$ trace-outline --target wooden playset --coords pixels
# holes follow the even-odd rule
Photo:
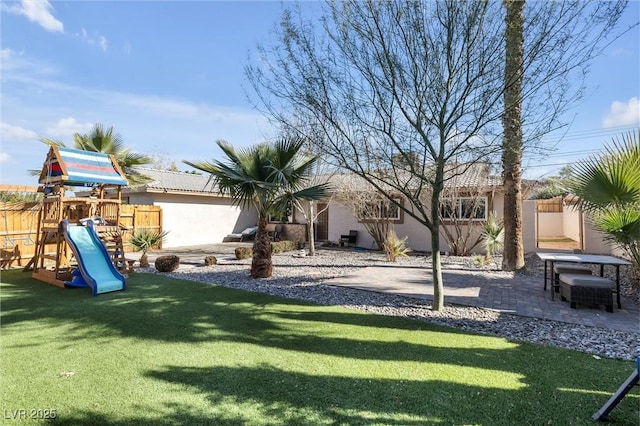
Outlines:
[[[51,146],[41,172],[39,179],[44,196],[38,219],[38,229],[35,254],[24,270],[32,270],[33,278],[61,287],[69,284],[73,278],[73,272],[79,265],[72,264],[73,253],[64,235],[62,225],[65,220],[72,224],[83,224],[88,220],[92,220],[94,224],[93,228],[104,245],[115,268],[120,271],[125,271],[125,261],[121,229],[119,225],[121,198],[121,187],[128,184],[123,172],[113,156],[101,153]],[[78,187],[91,188],[91,197],[65,197],[65,187]],[[107,198],[107,192],[114,197]]]

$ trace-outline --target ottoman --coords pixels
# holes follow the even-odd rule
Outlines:
[[[577,304],[604,305],[607,312],[613,312],[613,299],[612,290],[614,285],[613,281],[603,277],[581,274],[559,274],[560,288],[561,299],[569,301],[571,309],[575,309]]]
[[[573,263],[560,263],[554,264],[553,271],[553,279],[551,284],[552,292],[552,300],[554,300],[555,293],[558,293],[560,290],[559,275],[564,273],[565,274],[580,274],[591,275],[592,273],[591,268]],[[543,289],[546,290],[546,287]]]

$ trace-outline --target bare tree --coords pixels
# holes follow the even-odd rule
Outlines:
[[[533,147],[541,135],[560,126],[558,117],[582,92],[569,82],[582,70],[587,57],[597,54],[597,49],[576,37],[594,40],[580,23],[591,8],[603,10],[593,15],[596,30],[615,23],[622,7],[618,2],[605,5],[577,1],[555,2],[535,2],[524,24],[525,50],[522,71],[505,73],[505,23],[502,5],[496,2],[443,0],[434,2],[376,1],[345,0],[341,2],[328,1],[319,10],[321,29],[304,19],[303,6],[284,10],[275,45],[258,48],[259,59],[245,70],[263,108],[276,122],[287,123],[290,110],[301,111],[321,123],[325,152],[336,166],[361,176],[393,202],[392,194],[401,194],[408,202],[398,207],[427,228],[433,254],[434,310],[441,309],[444,301],[440,263],[440,201],[446,180],[464,172],[465,168],[477,161],[486,161],[502,151],[502,122],[506,90],[524,76],[521,92],[525,147]],[[461,166],[452,171],[446,167],[453,162]]]
[[[334,165],[360,176],[397,207],[426,227],[425,237],[431,239],[434,292],[433,310],[442,310],[444,300],[440,254],[440,198],[446,179],[464,172],[464,166],[445,176],[446,165],[454,160],[459,164],[468,164],[495,154],[499,151],[502,81],[503,36],[501,27],[500,6],[489,2],[385,2],[349,1],[326,4],[323,9],[322,32],[301,17],[300,9],[284,11],[276,45],[259,48],[259,60],[247,69],[247,74],[264,109],[279,122],[288,122],[287,110],[302,110],[321,124],[326,155],[330,157]],[[400,206],[394,197],[398,194],[408,201]]]
[[[323,137],[318,125],[311,119],[298,116],[297,117],[285,123],[281,123],[283,133],[302,138],[306,141],[303,150],[306,155],[314,156],[318,159],[309,170],[309,176],[307,176],[307,184],[311,186],[320,185],[327,185],[335,172],[335,167],[326,161],[326,157],[322,155],[324,151]],[[322,201],[326,206],[321,209],[318,208],[319,200],[310,200],[306,201],[296,200],[292,200],[292,203],[295,208],[305,219],[307,226],[307,239],[309,242],[309,256],[315,256],[315,225],[320,215],[326,211],[333,197],[333,192]]]

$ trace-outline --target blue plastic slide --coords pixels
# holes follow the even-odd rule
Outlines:
[[[66,219],[62,224],[64,237],[71,249],[78,263],[79,276],[76,272],[76,277],[70,282],[65,283],[69,286],[82,287],[89,286],[92,290],[94,296],[100,294],[114,291],[125,290],[126,286],[124,276],[118,272],[111,260],[107,250],[93,228],[92,222],[87,223],[88,226],[74,225],[70,225]]]

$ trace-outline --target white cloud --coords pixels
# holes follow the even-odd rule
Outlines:
[[[103,36],[100,36],[99,44],[102,49],[102,50],[106,52],[108,47],[108,43],[107,39]]]
[[[33,139],[37,139],[38,137],[37,133],[31,130],[25,129],[19,126],[15,126],[4,122],[0,122],[0,134],[3,140],[12,140]]]
[[[63,136],[70,139],[72,135],[77,132],[82,133],[88,130],[92,125],[91,123],[78,123],[75,118],[71,117],[66,118],[62,118],[56,123],[52,126],[46,129],[47,134],[53,136]]]
[[[614,101],[603,120],[603,127],[608,128],[622,126],[640,125],[640,101],[637,97],[633,97],[627,102]]]
[[[11,156],[8,154],[0,152],[0,164],[8,163],[11,160]]]
[[[63,23],[55,18],[52,13],[53,9],[48,0],[22,0],[20,5],[12,6],[5,6],[3,9],[7,12],[25,16],[29,20],[38,24],[48,31],[64,33],[64,27]]]
[[[82,28],[80,32],[73,35],[78,38],[85,43],[93,46],[98,45],[105,53],[108,48],[108,40],[103,36],[96,32],[93,34],[89,34],[85,28]]]

